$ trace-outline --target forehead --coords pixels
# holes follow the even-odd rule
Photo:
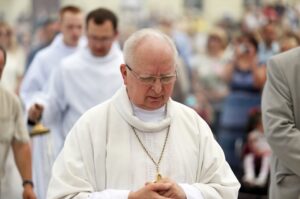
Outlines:
[[[66,12],[62,15],[62,16],[61,20],[62,24],[73,23],[83,23],[84,18],[82,13],[80,12],[76,13],[68,11]]]
[[[169,43],[165,40],[160,38],[147,38],[143,40],[136,46],[134,60],[137,64],[147,66],[147,65],[154,66],[161,66],[170,67],[174,66],[175,62],[174,57],[174,52],[172,48]]]
[[[112,22],[108,20],[105,21],[101,24],[96,24],[93,19],[92,19],[88,21],[87,28],[87,32],[90,34],[92,34],[100,36],[105,35],[103,36],[112,35],[114,34],[114,30]]]

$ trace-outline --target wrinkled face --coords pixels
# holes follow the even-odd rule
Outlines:
[[[140,44],[136,49],[134,55],[134,59],[133,63],[129,63],[132,70],[127,69],[129,68],[124,64],[121,65],[121,70],[125,85],[127,89],[128,95],[132,103],[141,108],[148,110],[154,110],[159,108],[166,104],[172,93],[173,89],[176,79],[176,71],[175,62],[172,49],[167,43],[160,40],[148,39],[140,43]],[[151,84],[144,79],[154,76],[157,77]],[[168,77],[173,77],[171,80],[165,79],[164,80],[161,78]]]
[[[63,39],[66,45],[75,47],[76,45],[77,47],[80,38],[83,32],[84,18],[82,13],[79,13],[65,12],[62,17],[60,24],[60,29],[63,35]]]
[[[88,45],[90,49],[92,54],[97,57],[101,57],[107,55],[109,52],[111,48],[113,43],[116,39],[117,38],[117,34],[114,29],[113,26],[112,22],[108,20],[104,21],[104,23],[100,24],[96,24],[93,19],[88,22],[87,29],[87,31]]]
[[[4,55],[3,51],[0,50],[0,80],[2,75],[2,74],[4,67]]]

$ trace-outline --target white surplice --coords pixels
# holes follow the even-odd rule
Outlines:
[[[63,35],[59,34],[54,39],[52,43],[47,47],[39,51],[34,58],[29,69],[25,75],[21,88],[20,95],[27,111],[34,103],[39,102],[45,95],[49,82],[50,77],[54,70],[58,68],[62,59],[72,54],[85,43],[83,38],[77,47],[71,47],[66,45],[63,40]],[[53,120],[49,123],[43,123],[47,127],[51,129],[51,133],[46,135],[38,136],[32,138],[33,168],[33,177],[35,185],[35,189],[38,198],[45,198],[51,170],[54,161],[58,152],[58,150],[55,143],[57,143],[56,135],[60,130],[61,126],[57,125],[58,117],[55,123]]]
[[[80,116],[86,111],[96,105],[107,100],[114,95],[115,92],[122,86],[123,82],[120,70],[120,65],[124,63],[123,56],[118,43],[114,43],[109,53],[103,57],[97,57],[93,56],[89,48],[82,48],[72,55],[62,61],[60,67],[56,70],[51,78],[45,102],[45,107],[43,117],[43,121],[51,120],[55,117],[60,117],[62,126],[61,136],[62,141],[64,141],[67,134]]]
[[[50,151],[54,154],[50,156],[55,158],[61,149],[67,133],[76,121],[85,111],[98,104],[110,98],[122,85],[122,77],[120,71],[120,64],[123,63],[123,55],[117,43],[114,43],[109,53],[103,57],[97,57],[93,56],[87,47],[80,49],[76,52],[62,61],[57,69],[52,74],[47,90],[47,94],[40,99],[44,106],[44,109],[42,121],[43,124],[50,124],[54,122],[60,127],[60,129],[40,137],[41,141],[38,146],[40,151],[36,151],[45,162],[48,161],[47,167],[45,169],[44,165],[36,164],[35,170],[34,172],[38,174],[34,178],[36,182],[43,182],[43,190],[45,194],[50,178],[51,173],[51,169],[54,159],[48,160],[46,154]],[[60,123],[56,123],[58,119]],[[52,150],[48,149],[52,146]]]
[[[240,185],[226,161],[222,150],[215,140],[210,129],[203,119],[193,110],[170,99],[166,107],[166,116],[163,120],[154,122],[146,122],[133,115],[132,106],[128,98],[125,87],[123,87],[114,95],[112,99],[91,109],[82,116],[74,126],[68,135],[63,149],[54,164],[47,196],[48,199],[69,198],[81,199],[86,198],[127,198],[130,190],[136,190],[144,186],[145,182],[154,181],[156,173],[155,166],[143,150],[132,129],[135,128],[143,143],[157,161],[159,157],[167,130],[170,125],[170,132],[163,158],[160,165],[160,172],[164,177],[168,177],[181,184],[188,198],[194,198],[192,192],[196,190],[206,199],[216,199],[223,198],[230,199],[237,198]]]
[[[39,51],[34,58],[30,66],[28,71],[26,73],[22,83],[21,88],[20,95],[27,109],[32,104],[34,100],[35,103],[35,96],[43,92],[46,88],[53,70],[58,67],[61,60],[75,52],[80,46],[75,47],[71,47],[66,45],[63,40],[63,35],[59,33],[54,39],[52,43],[47,47]]]

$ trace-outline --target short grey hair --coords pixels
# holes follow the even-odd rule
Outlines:
[[[125,41],[123,49],[123,53],[124,59],[126,64],[131,64],[133,63],[135,58],[134,57],[136,48],[137,48],[142,41],[148,38],[156,38],[162,41],[165,41],[171,48],[173,52],[174,56],[174,63],[176,64],[178,57],[178,52],[176,48],[175,44],[171,38],[165,34],[158,30],[154,29],[146,28],[147,29],[142,29],[134,33]]]

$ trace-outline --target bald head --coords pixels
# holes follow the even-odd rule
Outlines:
[[[175,65],[177,59],[178,53],[175,45],[171,38],[169,37],[165,34],[157,30],[151,29],[143,29],[136,32],[129,37],[126,41],[124,45],[123,51],[125,63],[129,64],[130,65],[135,65],[139,58],[141,57],[137,56],[137,52],[141,53],[139,52],[150,50],[156,52],[158,56],[163,56],[164,53],[171,53],[174,65]],[[152,57],[153,59],[157,56],[153,55]]]

